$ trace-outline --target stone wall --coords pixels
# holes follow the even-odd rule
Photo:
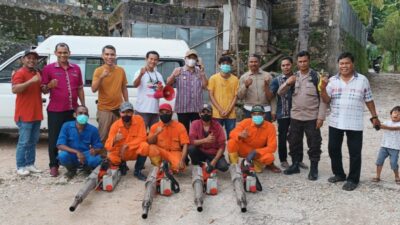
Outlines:
[[[59,9],[55,10],[57,7],[49,3],[45,4],[39,2],[23,3],[31,1],[18,1],[18,4],[13,4],[11,0],[5,0],[0,3],[0,10],[1,14],[0,21],[0,63],[1,63],[16,53],[32,45],[37,45],[37,36],[41,35],[45,37],[58,34],[73,35],[85,35],[104,36],[108,35],[108,23],[106,18],[99,18],[89,17],[79,13],[79,11],[74,11],[72,6],[59,5]],[[41,8],[40,10],[35,8]],[[71,9],[71,11],[66,10]]]
[[[138,2],[131,1],[129,2],[120,4],[110,16],[109,21],[111,30],[120,26],[122,29],[122,36],[131,36],[132,32],[132,23],[136,21],[151,23],[169,24],[187,26],[196,26],[215,27],[221,29],[222,23],[222,19],[221,12],[217,9],[193,8],[183,8],[179,6],[170,5],[168,4],[164,5],[152,3]]]
[[[356,66],[357,70],[363,73],[367,73],[367,67],[365,63],[366,59],[366,52],[364,43],[358,41],[339,26],[341,15],[342,0],[311,0],[311,10],[310,25],[311,29],[309,37],[309,51],[311,54],[311,66],[318,70],[323,69],[335,74],[337,69],[336,59],[339,54],[344,51],[350,51],[355,55],[356,61]],[[285,54],[293,56],[296,47],[298,35],[298,21],[300,4],[301,0],[281,0],[279,5],[273,5],[272,22],[272,30],[270,36],[270,43],[275,46],[283,50]]]

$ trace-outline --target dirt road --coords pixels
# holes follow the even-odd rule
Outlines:
[[[37,150],[37,167],[47,170],[42,174],[21,178],[15,174],[15,155],[16,135],[0,135],[0,224],[23,224],[32,225],[55,224],[153,224],[252,224],[400,224],[400,185],[394,184],[394,177],[388,163],[385,164],[382,176],[383,181],[378,184],[371,183],[370,179],[374,176],[376,155],[379,148],[382,132],[375,131],[369,123],[369,114],[366,109],[364,116],[365,125],[361,184],[354,192],[346,192],[341,189],[342,184],[331,184],[326,181],[331,176],[330,161],[327,151],[327,126],[322,127],[323,139],[323,152],[319,170],[320,175],[318,181],[312,182],[307,180],[308,171],[304,170],[298,175],[288,176],[267,171],[259,175],[265,191],[255,194],[248,194],[248,213],[242,213],[236,204],[229,174],[219,173],[219,185],[220,193],[214,197],[206,196],[203,213],[198,213],[193,203],[193,192],[191,186],[191,174],[190,169],[177,177],[181,185],[181,193],[168,197],[156,197],[148,219],[141,220],[141,202],[144,192],[144,182],[139,181],[132,176],[132,170],[123,178],[114,192],[92,192],[75,213],[69,213],[68,208],[84,180],[83,174],[68,182],[61,176],[57,178],[49,178],[47,166],[48,160],[46,139],[42,137]],[[395,105],[399,105],[400,75],[382,74],[371,78],[371,84],[378,112],[382,121],[389,119],[389,111]],[[347,147],[343,146],[345,171],[348,171],[348,155]],[[151,166],[147,161],[145,173],[149,173]],[[127,164],[133,169],[133,163]]]

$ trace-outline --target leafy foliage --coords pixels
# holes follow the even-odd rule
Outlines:
[[[375,31],[374,36],[377,41],[379,46],[383,49],[392,53],[392,61],[395,66],[395,71],[399,71],[398,61],[400,50],[400,12],[396,11],[387,16],[382,28],[379,28]]]

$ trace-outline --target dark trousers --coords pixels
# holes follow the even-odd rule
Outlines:
[[[73,117],[74,112],[72,109],[71,111],[57,112],[51,112],[47,111],[48,117],[48,150],[50,163],[49,164],[50,167],[54,167],[59,165],[57,158],[58,154],[58,150],[56,146],[57,144],[58,137],[62,126],[65,122],[75,120],[74,115]]]
[[[184,125],[188,133],[189,133],[190,129],[190,123],[195,120],[200,119],[199,114],[200,113],[177,113],[178,121]]]
[[[288,139],[287,138],[290,125],[290,118],[283,118],[277,120],[278,126],[278,151],[280,162],[284,162],[287,161],[287,143]],[[299,162],[302,162],[303,158],[303,151],[301,151],[301,154]]]
[[[137,115],[140,115],[143,119],[145,123],[146,129],[146,130],[150,130],[151,126],[159,121],[159,116],[158,114],[148,113],[141,113],[137,111],[135,111],[136,116]],[[136,160],[134,169],[135,171],[139,171],[143,169],[147,158],[148,157],[144,156],[138,155],[137,160]]]
[[[203,162],[206,162],[207,160],[211,162],[214,159],[215,155],[208,155],[201,151],[200,149],[193,145],[190,145],[188,148],[188,152],[191,159],[193,165],[199,165]],[[227,171],[229,169],[229,165],[224,156],[220,156],[222,157],[217,161],[215,168],[223,172]]]
[[[361,155],[363,136],[363,131],[341,130],[333,127],[329,127],[329,136],[328,147],[329,155],[331,159],[331,165],[333,174],[346,179],[346,175],[343,169],[342,158],[342,146],[344,133],[346,133],[347,139],[347,145],[349,150],[350,162],[350,170],[348,175],[347,180],[358,184],[359,180],[361,171],[362,153]]]
[[[290,123],[288,141],[289,139],[289,145],[290,153],[289,153],[291,157],[293,162],[301,162],[302,158],[303,150],[303,141],[304,133],[306,134],[307,144],[309,149],[307,153],[308,153],[310,161],[314,161],[318,162],[320,160],[322,139],[320,129],[316,129],[316,120],[301,121],[299,120],[291,119]]]

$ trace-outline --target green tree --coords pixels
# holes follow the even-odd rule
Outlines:
[[[352,6],[353,9],[357,14],[359,18],[364,24],[365,25],[371,26],[373,21],[374,14],[382,9],[384,5],[384,0],[349,0],[349,2]]]
[[[394,66],[395,71],[399,71],[398,58],[399,58],[400,48],[400,12],[396,11],[395,11],[388,16],[385,21],[382,28],[380,28],[376,29],[374,33],[374,37],[380,47],[386,51],[388,51],[392,53],[392,62]]]

